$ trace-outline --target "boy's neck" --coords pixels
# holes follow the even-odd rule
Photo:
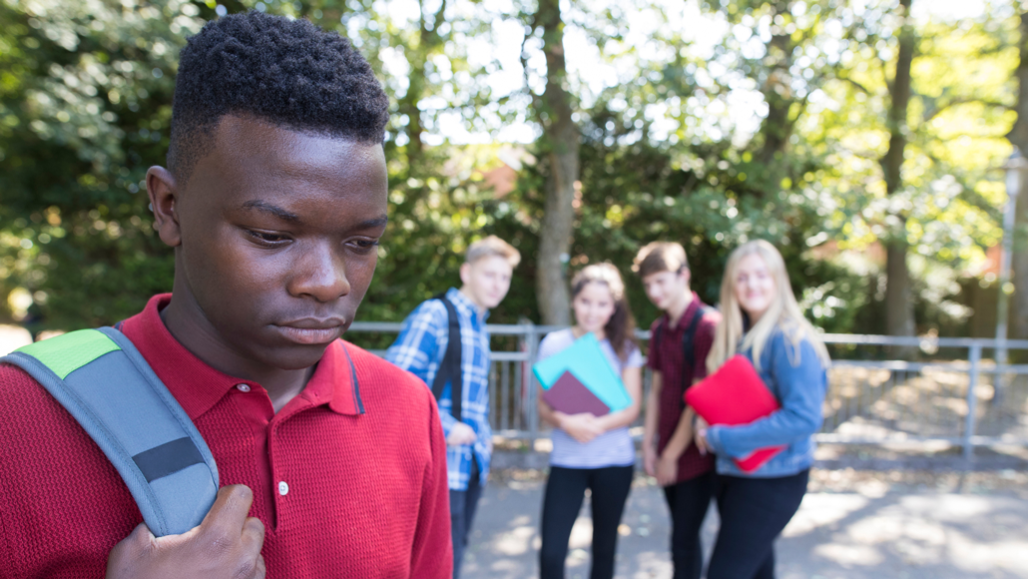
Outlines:
[[[478,303],[466,286],[462,286],[458,291],[473,305],[480,316],[484,315],[487,310],[484,306]]]
[[[668,308],[666,312],[669,317],[671,327],[675,327],[681,319],[685,312],[691,304],[693,300],[693,294],[687,287],[679,299],[672,303]]]

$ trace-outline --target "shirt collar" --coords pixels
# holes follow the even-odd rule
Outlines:
[[[474,320],[479,317],[484,324],[489,315],[489,310],[479,310],[477,306],[465,295],[456,288],[451,287],[446,294],[447,299],[453,303],[463,315],[467,316]]]
[[[208,365],[197,357],[174,338],[160,317],[160,311],[170,302],[171,294],[160,294],[151,298],[142,312],[124,321],[119,328],[133,344],[193,421],[208,411],[236,386],[246,384],[251,387],[259,387],[260,383],[231,376]],[[336,413],[351,415],[362,414],[364,409],[360,396],[356,372],[345,346],[341,339],[330,344],[300,397],[313,406],[326,404]]]
[[[663,315],[663,322],[669,332],[684,332],[684,329],[689,326],[686,322],[691,320],[693,316],[698,314],[700,308],[704,305],[696,292],[692,292],[692,300],[680,318],[676,326],[672,328],[669,314],[666,311]]]

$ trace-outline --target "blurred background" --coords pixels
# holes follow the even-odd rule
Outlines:
[[[340,0],[282,1],[0,0],[0,322],[23,324],[34,332],[109,324],[137,312],[151,294],[171,290],[172,254],[153,233],[143,179],[148,166],[164,163],[178,50],[208,20],[247,9],[303,18],[347,36],[372,63],[393,102],[386,146],[390,177],[391,220],[374,283],[359,313],[360,321],[400,321],[417,303],[459,282],[457,271],[467,244],[490,233],[510,240],[524,255],[509,296],[489,321],[559,324],[569,321],[565,279],[584,264],[611,260],[626,276],[634,311],[644,327],[656,316],[629,268],[636,250],[653,239],[680,241],[692,262],[694,290],[715,304],[724,261],[732,248],[750,238],[769,238],[785,255],[796,292],[810,318],[828,332],[934,336],[993,336],[1000,289],[1009,295],[1010,338],[1028,338],[1028,199],[1013,208],[1013,276],[1004,286],[999,279],[1009,157],[1015,146],[1028,147],[1028,30],[1028,3],[1011,0],[594,0]]]

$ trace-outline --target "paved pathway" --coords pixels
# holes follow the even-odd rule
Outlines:
[[[778,579],[913,579],[1028,578],[1028,499],[1014,490],[985,491],[973,488],[966,493],[928,488],[901,488],[875,479],[873,474],[862,484],[841,493],[823,489],[808,493],[798,514],[786,529],[778,545]],[[538,523],[543,482],[523,481],[491,482],[483,497],[463,575],[466,579],[524,579],[537,576]],[[672,577],[667,551],[668,519],[660,489],[639,478],[634,486],[623,518],[616,577],[636,579]],[[591,529],[587,502],[572,534],[567,579],[588,579],[588,546]],[[718,525],[713,507],[703,528],[707,555]]]

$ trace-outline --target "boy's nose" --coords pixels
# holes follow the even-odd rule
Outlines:
[[[298,274],[292,278],[289,289],[290,293],[297,297],[311,297],[320,302],[325,303],[346,295],[350,292],[350,285],[346,275],[346,267],[345,260],[334,249],[320,245],[306,252],[297,265]]]

